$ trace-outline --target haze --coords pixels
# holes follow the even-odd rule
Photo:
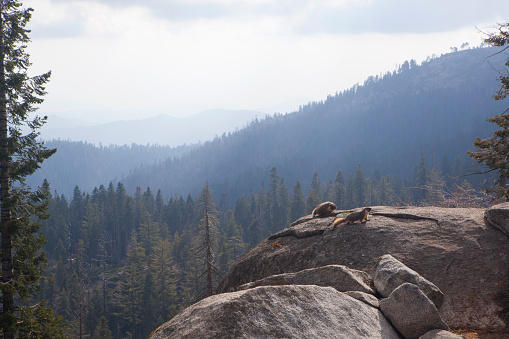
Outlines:
[[[28,0],[23,5],[35,9],[30,26],[32,41],[29,46],[33,75],[52,69],[52,79],[40,113],[52,114],[94,122],[140,119],[161,114],[183,117],[214,109],[249,110],[270,113],[296,111],[299,105],[324,99],[329,94],[348,88],[369,76],[391,71],[406,60],[415,59],[418,63],[433,54],[439,55],[467,42],[472,46],[480,45],[483,36],[479,31],[509,19],[500,15],[508,0],[424,0],[345,0],[341,1],[321,0],[251,0],[241,1],[227,0],[145,1],[123,0]]]

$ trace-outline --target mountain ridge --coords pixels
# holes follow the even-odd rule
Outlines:
[[[173,147],[204,142],[224,133],[231,132],[242,127],[257,117],[265,114],[261,112],[245,110],[228,110],[218,109],[203,112],[184,118],[175,117],[165,114],[161,114],[140,119],[128,120],[119,120],[102,123],[95,123],[74,119],[68,119],[59,115],[49,115],[47,124],[42,128],[41,133],[45,140],[56,139],[74,141],[81,141],[98,145],[113,145],[148,144],[166,145]]]
[[[110,181],[122,181],[129,192],[134,192],[137,187],[150,187],[154,191],[161,189],[165,194],[194,195],[208,182],[217,194],[225,194],[232,199],[259,188],[260,182],[267,180],[271,167],[277,167],[278,174],[290,186],[300,179],[304,190],[315,172],[325,182],[333,179],[340,168],[346,177],[354,172],[359,163],[369,177],[377,171],[383,175],[389,174],[410,182],[421,153],[427,153],[426,161],[433,167],[442,168],[446,161],[460,156],[465,164],[469,160],[465,151],[472,148],[475,137],[485,138],[491,135],[495,126],[485,121],[489,117],[502,113],[505,103],[493,100],[492,96],[498,88],[498,75],[491,66],[504,65],[506,56],[502,54],[493,55],[499,50],[492,48],[476,48],[448,54],[428,60],[419,65],[413,61],[405,62],[399,69],[384,75],[370,77],[362,84],[328,97],[324,100],[301,106],[298,111],[287,114],[276,114],[253,120],[243,128],[233,132],[229,132],[166,157],[162,154],[152,161],[144,162],[144,166],[124,167],[123,172],[94,183],[107,185]],[[58,181],[59,176],[53,173],[73,173],[69,166],[70,161],[49,159],[39,172],[38,181],[50,175]],[[73,159],[73,155],[67,154],[61,158]],[[81,187],[79,177],[74,182]],[[99,166],[108,166],[106,161]]]

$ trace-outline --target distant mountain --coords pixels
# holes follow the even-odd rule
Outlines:
[[[225,194],[232,200],[252,190],[258,191],[263,180],[267,181],[270,169],[275,166],[290,190],[298,178],[306,188],[316,171],[324,184],[333,179],[340,168],[346,177],[354,173],[357,165],[361,163],[367,176],[371,176],[376,172],[397,176],[412,183],[415,168],[422,152],[427,154],[428,165],[443,169],[457,156],[467,162],[466,150],[472,147],[475,137],[485,138],[491,135],[496,126],[487,122],[487,118],[503,112],[508,103],[504,101],[496,101],[491,97],[499,87],[497,68],[502,68],[508,55],[503,53],[492,56],[498,50],[491,48],[478,48],[448,54],[426,61],[419,65],[412,61],[405,62],[399,69],[381,76],[369,77],[363,84],[329,96],[323,101],[309,103],[300,107],[299,111],[284,115],[278,114],[255,120],[240,130],[226,133],[195,147],[183,148],[164,157],[164,151],[152,160],[123,157],[137,156],[139,149],[133,153],[124,150],[121,157],[113,149],[98,149],[102,162],[95,162],[92,151],[89,157],[82,157],[73,143],[62,143],[53,159],[48,160],[38,174],[38,180],[50,176],[54,188],[64,176],[69,185],[82,183],[88,187],[121,180],[132,195],[137,187],[150,187],[153,192],[160,188],[166,196],[173,194],[196,196],[207,181],[218,195]],[[140,134],[160,135],[170,130],[159,116],[160,120],[138,121],[139,126],[151,126],[146,129],[124,126],[134,137]],[[223,119],[197,116],[195,122],[206,121],[221,124]],[[112,126],[103,126],[103,134],[115,134]],[[102,176],[88,175],[86,180],[77,173],[98,173]],[[73,189],[66,186],[64,193]],[[142,151],[150,154],[148,147]],[[184,130],[188,134],[197,133]]]
[[[49,115],[47,124],[41,130],[43,138],[47,140],[55,139],[75,141],[82,141],[99,145],[112,145],[151,144],[166,145],[174,147],[186,144],[191,144],[208,141],[219,135],[237,130],[241,128],[257,117],[262,118],[265,114],[260,112],[244,110],[214,110],[205,112],[185,118],[176,118],[163,114],[145,119],[118,121],[101,124],[94,124],[74,119],[70,119],[57,115]]]

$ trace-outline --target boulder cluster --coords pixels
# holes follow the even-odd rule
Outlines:
[[[379,258],[371,275],[363,271],[351,269],[342,265],[330,265],[289,273],[274,275],[239,286],[239,291],[220,294],[207,298],[188,308],[152,333],[151,339],[212,337],[231,338],[266,338],[270,337],[287,338],[399,338],[403,337],[408,339],[457,338],[461,337],[449,331],[449,327],[441,318],[438,311],[444,299],[443,293],[432,283],[388,254]]]

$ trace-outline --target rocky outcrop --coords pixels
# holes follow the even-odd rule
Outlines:
[[[496,205],[486,210],[484,215],[486,223],[500,230],[504,234],[509,238],[509,203],[504,203],[502,204]]]
[[[449,330],[448,326],[441,318],[433,302],[422,292],[418,286],[410,283],[405,283],[398,287],[386,298],[380,301],[380,308],[385,317],[387,317],[398,331],[407,339],[417,339],[431,330],[438,329]]]
[[[440,308],[442,305],[444,297],[442,292],[432,283],[413,270],[409,268],[389,254],[387,254],[379,258],[373,270],[373,283],[379,293],[384,297],[389,297],[394,290],[405,283],[410,283],[415,285],[435,304],[436,308]]]
[[[439,311],[442,318],[449,326],[456,327],[484,329],[499,329],[505,327],[502,311],[503,307],[499,294],[506,291],[501,284],[509,275],[509,241],[499,230],[490,224],[492,217],[484,219],[484,209],[462,208],[435,208],[431,207],[407,208],[374,207],[369,221],[361,224],[344,224],[335,229],[329,227],[335,217],[314,218],[304,217],[292,226],[273,235],[243,255],[227,274],[217,289],[219,293],[235,290],[241,285],[273,275],[296,272],[307,269],[329,265],[343,265],[356,270],[372,272],[376,258],[389,253],[436,286],[444,293],[443,304]],[[348,213],[336,212],[341,216]]]
[[[241,285],[242,291],[226,293],[210,297],[186,309],[169,322],[157,329],[150,338],[192,338],[197,337],[246,338],[257,337],[306,338],[310,337],[371,338],[399,338],[398,332],[408,339],[417,339],[424,335],[433,336],[429,332],[436,329],[448,330],[448,327],[441,318],[435,305],[421,289],[428,290],[430,282],[422,283],[422,278],[415,271],[409,276],[410,269],[389,255],[383,255],[378,261],[374,273],[378,275],[377,279],[390,278],[393,289],[387,297],[379,301],[375,295],[382,295],[377,291],[369,289],[367,293],[358,290],[341,292],[350,288],[365,289],[362,285],[372,285],[373,281],[367,272],[355,271],[343,266],[333,265],[287,274],[276,275],[251,283]],[[390,274],[380,274],[389,267]],[[417,282],[419,286],[405,280]],[[322,286],[312,284],[313,280]],[[375,284],[386,288],[385,284]],[[437,288],[436,293],[441,293]]]
[[[189,307],[153,332],[149,339],[176,338],[317,338],[340,338],[399,339],[399,335],[379,310],[338,291],[331,287],[323,287],[311,285],[287,285],[283,286],[263,286],[242,291],[227,293],[211,296]]]
[[[259,286],[276,285],[307,285],[330,286],[341,292],[350,291],[357,291],[374,294],[374,290],[369,286],[373,284],[371,278],[365,271],[354,270],[342,265],[330,265],[322,267],[308,269],[293,273],[288,273],[270,276],[259,280],[242,285],[239,289],[243,290]]]

